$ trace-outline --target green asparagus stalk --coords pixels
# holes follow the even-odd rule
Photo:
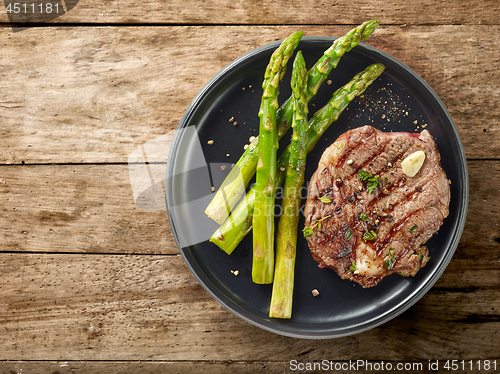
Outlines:
[[[349,83],[335,91],[330,101],[322,108],[317,111],[309,121],[308,126],[308,145],[307,150],[308,154],[312,150],[323,134],[334,121],[336,121],[342,112],[355,97],[361,95],[365,90],[383,71],[385,67],[381,64],[373,64],[368,67],[362,72],[358,73]],[[223,224],[212,236],[210,241],[218,246],[228,254],[231,254],[236,247],[241,241],[252,229],[252,218],[255,199],[255,189],[252,187],[232,212],[228,218]],[[290,149],[288,146],[280,156],[277,163],[276,189],[284,183],[285,175],[282,171],[287,169]]]
[[[250,144],[226,178],[205,211],[207,215],[221,225],[227,219],[232,209],[244,194],[247,187],[254,175],[258,159],[258,137]],[[324,54],[308,72],[308,101],[316,94],[320,86],[327,78],[332,69],[337,66],[342,56],[371,35],[379,25],[379,20],[371,20],[364,23],[350,31],[344,36],[335,40],[331,46],[324,53]],[[279,141],[286,134],[290,127],[292,116],[292,103],[289,97],[279,109],[277,113],[277,133]]]
[[[302,55],[299,51],[294,61],[291,84],[292,88],[293,113],[292,128],[293,133],[289,149],[289,165],[286,171],[282,207],[282,213],[278,225],[276,249],[276,259],[273,285],[269,316],[275,318],[291,318],[294,281],[294,273],[296,253],[297,235],[301,203],[301,191],[304,181],[308,136],[307,112],[308,114],[307,101],[308,90],[306,65]]]
[[[253,255],[252,278],[255,283],[266,284],[273,282],[274,268],[274,216],[275,194],[276,166],[278,144],[276,122],[276,112],[278,108],[279,83],[286,71],[286,66],[301,38],[304,32],[296,32],[283,41],[279,47],[275,50],[266,69],[262,86],[263,91],[259,115],[260,116],[258,162],[256,169],[256,196],[253,219]]]

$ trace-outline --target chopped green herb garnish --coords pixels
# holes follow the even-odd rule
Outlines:
[[[369,193],[373,193],[375,189],[376,188],[381,186],[381,181],[382,183],[380,176],[374,176],[370,173],[366,171],[362,170],[358,170],[358,177],[360,181],[364,181],[367,185],[367,189]]]
[[[346,239],[344,240],[349,240],[352,236],[352,230],[348,229],[345,233],[344,238]]]
[[[306,227],[301,231],[303,231],[303,235],[304,237],[308,237],[308,236],[312,235],[313,231],[313,228],[311,227]]]
[[[329,197],[325,196],[323,196],[319,198],[320,201],[324,203],[331,203],[332,201]]]
[[[387,249],[387,255],[393,255],[394,253],[394,248],[393,250],[392,246],[389,246]]]
[[[395,262],[395,258],[393,255],[384,261],[384,265],[387,270],[393,269],[392,268]]]
[[[365,232],[363,236],[363,240],[366,242],[367,241],[369,241],[377,239],[377,233],[372,230]]]
[[[342,142],[340,142],[337,146],[337,147],[339,150],[342,146]]]
[[[413,233],[414,232],[418,229],[418,226],[417,225],[413,225],[413,226],[409,228],[409,232]]]
[[[328,216],[321,218],[323,219],[319,219],[311,220],[316,223],[312,226],[305,227],[302,231],[303,231],[304,238],[309,236],[312,235],[314,228],[316,228],[316,226],[319,230],[321,227],[321,222],[330,217],[330,215]]]
[[[353,260],[352,263],[352,264],[350,268],[348,269],[352,272],[355,272],[356,270],[356,264]]]
[[[422,254],[420,251],[418,254],[418,260],[421,261],[422,259]]]
[[[359,217],[359,219],[365,222],[368,222],[369,220],[366,215],[365,213],[361,213]]]
[[[358,176],[360,181],[366,181],[373,176],[372,174],[363,170],[359,170],[358,172]]]
[[[368,191],[369,193],[373,193],[375,189],[376,188],[380,186],[381,186],[381,178],[378,176],[372,177],[369,181],[367,185],[368,187]]]

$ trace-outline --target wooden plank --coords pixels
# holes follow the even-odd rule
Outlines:
[[[0,254],[2,300],[0,306],[0,356],[5,360],[46,360],[50,361],[81,360],[134,360],[272,362],[331,360],[337,361],[358,360],[417,361],[456,359],[491,359],[499,357],[500,343],[498,335],[500,300],[491,296],[500,286],[498,274],[498,254],[496,261],[454,259],[433,289],[408,311],[382,326],[357,335],[331,340],[303,340],[279,336],[244,322],[223,308],[206,293],[189,272],[180,256],[45,254]]]
[[[498,260],[498,255],[500,247],[500,220],[498,212],[500,212],[500,203],[497,199],[500,189],[500,166],[497,162],[489,161],[469,161],[468,166],[470,191],[467,218],[464,230],[455,257],[463,259],[487,259],[493,261]]]
[[[0,244],[0,251],[33,252],[172,254],[177,254],[178,250],[172,235],[166,211],[162,210],[147,210],[138,207],[133,196],[128,165],[25,165],[25,166],[0,166]],[[494,259],[500,245],[500,229],[498,215],[500,204],[498,189],[500,182],[500,163],[496,161],[477,161],[468,162],[471,191],[466,225],[456,254],[462,259]],[[164,201],[163,190],[158,194],[149,195],[148,199],[158,208]],[[161,170],[160,175],[166,174]]]
[[[2,166],[0,174],[0,231],[0,251],[53,252],[122,253],[159,253],[167,254],[178,253],[170,228],[166,212],[162,183],[158,185],[162,193],[148,196],[153,205],[160,208],[162,203],[165,210],[150,210],[139,208],[133,197],[128,165],[52,165],[26,166]]]
[[[215,362],[211,361],[193,362],[171,361],[140,362],[120,361],[107,362],[99,361],[62,361],[56,362],[38,361],[34,362],[26,361],[17,361],[4,363],[0,362],[0,374],[11,374],[15,373],[30,374],[111,374],[119,373],[122,374],[134,374],[138,373],[145,374],[185,373],[232,374],[246,373],[248,374],[263,373],[275,374],[284,373],[289,363],[279,362]]]
[[[359,24],[369,17],[382,19],[386,24],[498,24],[499,10],[496,0],[486,0],[479,2],[473,0],[457,1],[420,0],[417,7],[412,3],[395,2],[387,0],[375,1],[363,0],[356,2],[355,9],[349,1],[327,1],[317,2],[310,0],[298,0],[256,1],[248,0],[234,2],[227,0],[218,0],[210,3],[190,0],[184,2],[174,1],[166,2],[158,0],[148,1],[130,1],[111,2],[102,0],[84,1],[71,1],[65,0],[66,8],[71,10],[54,20],[55,14],[50,16],[21,11],[18,15],[11,13],[10,21],[15,23],[49,21],[56,23],[72,23],[145,24],[149,23],[174,24],[328,24]],[[0,22],[9,22],[7,13],[1,12]],[[59,14],[63,13],[61,8]]]
[[[173,26],[169,27],[67,27],[31,28],[17,34],[6,28],[0,30],[0,40],[3,44],[1,60],[3,76],[0,82],[0,132],[3,142],[0,157],[0,164],[75,163],[125,163],[130,154],[142,144],[175,130],[183,113],[195,95],[212,76],[235,58],[259,46],[287,36],[297,26],[237,26],[187,27]],[[490,36],[500,34],[500,26],[382,26],[368,42],[405,62],[426,80],[444,101],[458,127],[469,159],[500,158],[500,128],[496,119],[499,115],[500,83],[498,51],[500,47],[500,40]],[[351,26],[304,26],[308,35],[343,35]]]

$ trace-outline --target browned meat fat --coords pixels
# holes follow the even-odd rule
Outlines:
[[[312,228],[312,234],[306,238],[312,255],[321,268],[332,268],[341,278],[352,280],[366,287],[376,286],[385,276],[394,272],[404,276],[414,276],[428,261],[429,253],[424,244],[439,228],[449,213],[450,191],[449,182],[440,164],[440,155],[433,138],[427,130],[417,133],[384,133],[368,125],[344,133],[325,151],[310,182],[305,211],[305,226]],[[401,164],[404,159],[418,151],[423,151],[426,157],[422,166],[415,176],[410,177],[403,173]]]

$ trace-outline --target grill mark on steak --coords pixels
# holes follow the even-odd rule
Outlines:
[[[393,148],[394,144],[390,142],[390,139],[384,139],[385,148],[378,152],[372,152],[372,158],[364,161],[362,165],[358,165],[354,160],[350,166],[354,168],[353,172],[357,172],[364,168],[368,165],[372,166],[372,165],[379,156],[384,153],[389,154],[388,147]],[[337,168],[342,167],[350,158],[354,152],[360,149],[362,141],[356,142],[356,147],[348,147],[344,154],[340,157],[335,166]],[[404,150],[398,151],[397,154],[401,156],[411,147],[411,142],[405,142],[402,146],[407,146]],[[376,136],[376,129],[372,128],[374,130],[371,135]],[[403,161],[400,157],[393,161]],[[414,134],[410,134],[408,135],[414,136]],[[379,173],[382,168],[378,170]],[[385,167],[385,165],[382,166]]]
[[[446,175],[440,166],[440,157],[433,139],[425,129],[421,134],[397,133],[383,133],[369,126],[346,132],[322,156],[318,169],[311,180],[305,212],[307,227],[315,219],[332,216],[323,222],[321,228],[314,230],[312,236],[307,238],[313,258],[319,263],[319,267],[333,268],[342,278],[354,280],[366,287],[373,287],[385,276],[396,271],[406,275],[413,275],[427,263],[428,248],[422,246],[439,228],[444,218],[448,215],[449,187]],[[411,179],[401,172],[401,161],[416,150],[423,150],[426,154],[426,161],[417,175]],[[377,187],[372,193],[368,193],[366,183],[359,180],[358,174],[361,169],[381,178],[382,186]],[[370,230],[377,232],[376,240],[364,241],[362,234]],[[349,272],[352,262],[357,263],[362,271]],[[327,195],[333,202],[325,204],[318,199]],[[386,269],[383,264],[389,257],[392,267]],[[349,240],[345,239],[346,230],[351,230],[352,234]],[[360,219],[360,213],[365,213],[369,223]],[[409,228],[417,222],[417,229],[409,234]],[[423,216],[429,218],[429,223],[421,222]]]
[[[381,173],[382,169],[386,169],[386,165],[382,163],[378,169],[374,169],[373,164],[379,155],[380,154],[374,153],[373,157],[366,161],[361,165],[352,164],[352,173],[342,180],[342,185],[352,185],[354,180],[358,180],[358,174],[360,170],[368,171],[374,175],[378,175],[383,179],[387,176],[383,173]],[[348,200],[354,195],[358,193],[358,191],[353,192],[353,190],[345,190],[345,194],[341,192],[342,199],[339,204],[344,204],[347,202],[353,202]],[[338,168],[342,167],[346,159],[349,159],[354,150],[359,149],[359,145],[358,147],[350,147],[343,157],[344,161],[338,161],[335,167]],[[410,146],[408,143],[408,146],[402,153],[398,153],[399,157],[393,160],[393,163],[402,161],[402,156]],[[375,201],[371,201],[368,203],[374,204],[384,197],[377,193],[373,197]],[[401,181],[401,179],[396,182],[390,184],[390,187],[393,191]],[[387,141],[386,146],[381,153],[386,153],[390,143]],[[326,168],[323,170],[323,174],[328,169]],[[370,168],[365,167],[368,165],[372,165]],[[370,205],[366,208],[369,209]],[[347,182],[343,182],[346,180],[347,178]],[[361,181],[359,185],[362,185]],[[335,183],[331,184],[335,186]]]
[[[381,242],[380,240],[376,242],[374,248],[378,255],[387,252],[388,247],[390,246],[390,242],[399,231],[406,225],[408,221],[410,221],[412,217],[418,214],[423,209],[418,209],[418,210],[411,213],[412,214],[407,215],[401,220],[395,223],[388,232],[388,233]],[[418,239],[417,235],[413,235],[408,243],[410,248],[414,242]],[[405,246],[405,251],[407,249]]]
[[[398,200],[391,203],[388,208],[384,211],[388,216],[392,216],[393,212],[398,206],[402,204],[407,203],[412,200],[415,193],[412,190],[412,192],[405,194],[403,199]],[[411,216],[411,215],[404,216],[404,220],[396,221],[392,221],[393,223],[391,230],[394,229],[396,230],[402,226]],[[379,195],[373,199],[367,206],[367,211],[373,211],[373,209],[380,200],[384,198]],[[391,192],[395,191],[398,187],[393,187]],[[382,215],[379,219],[379,220],[383,219]],[[418,212],[413,212],[412,215],[413,215]]]

